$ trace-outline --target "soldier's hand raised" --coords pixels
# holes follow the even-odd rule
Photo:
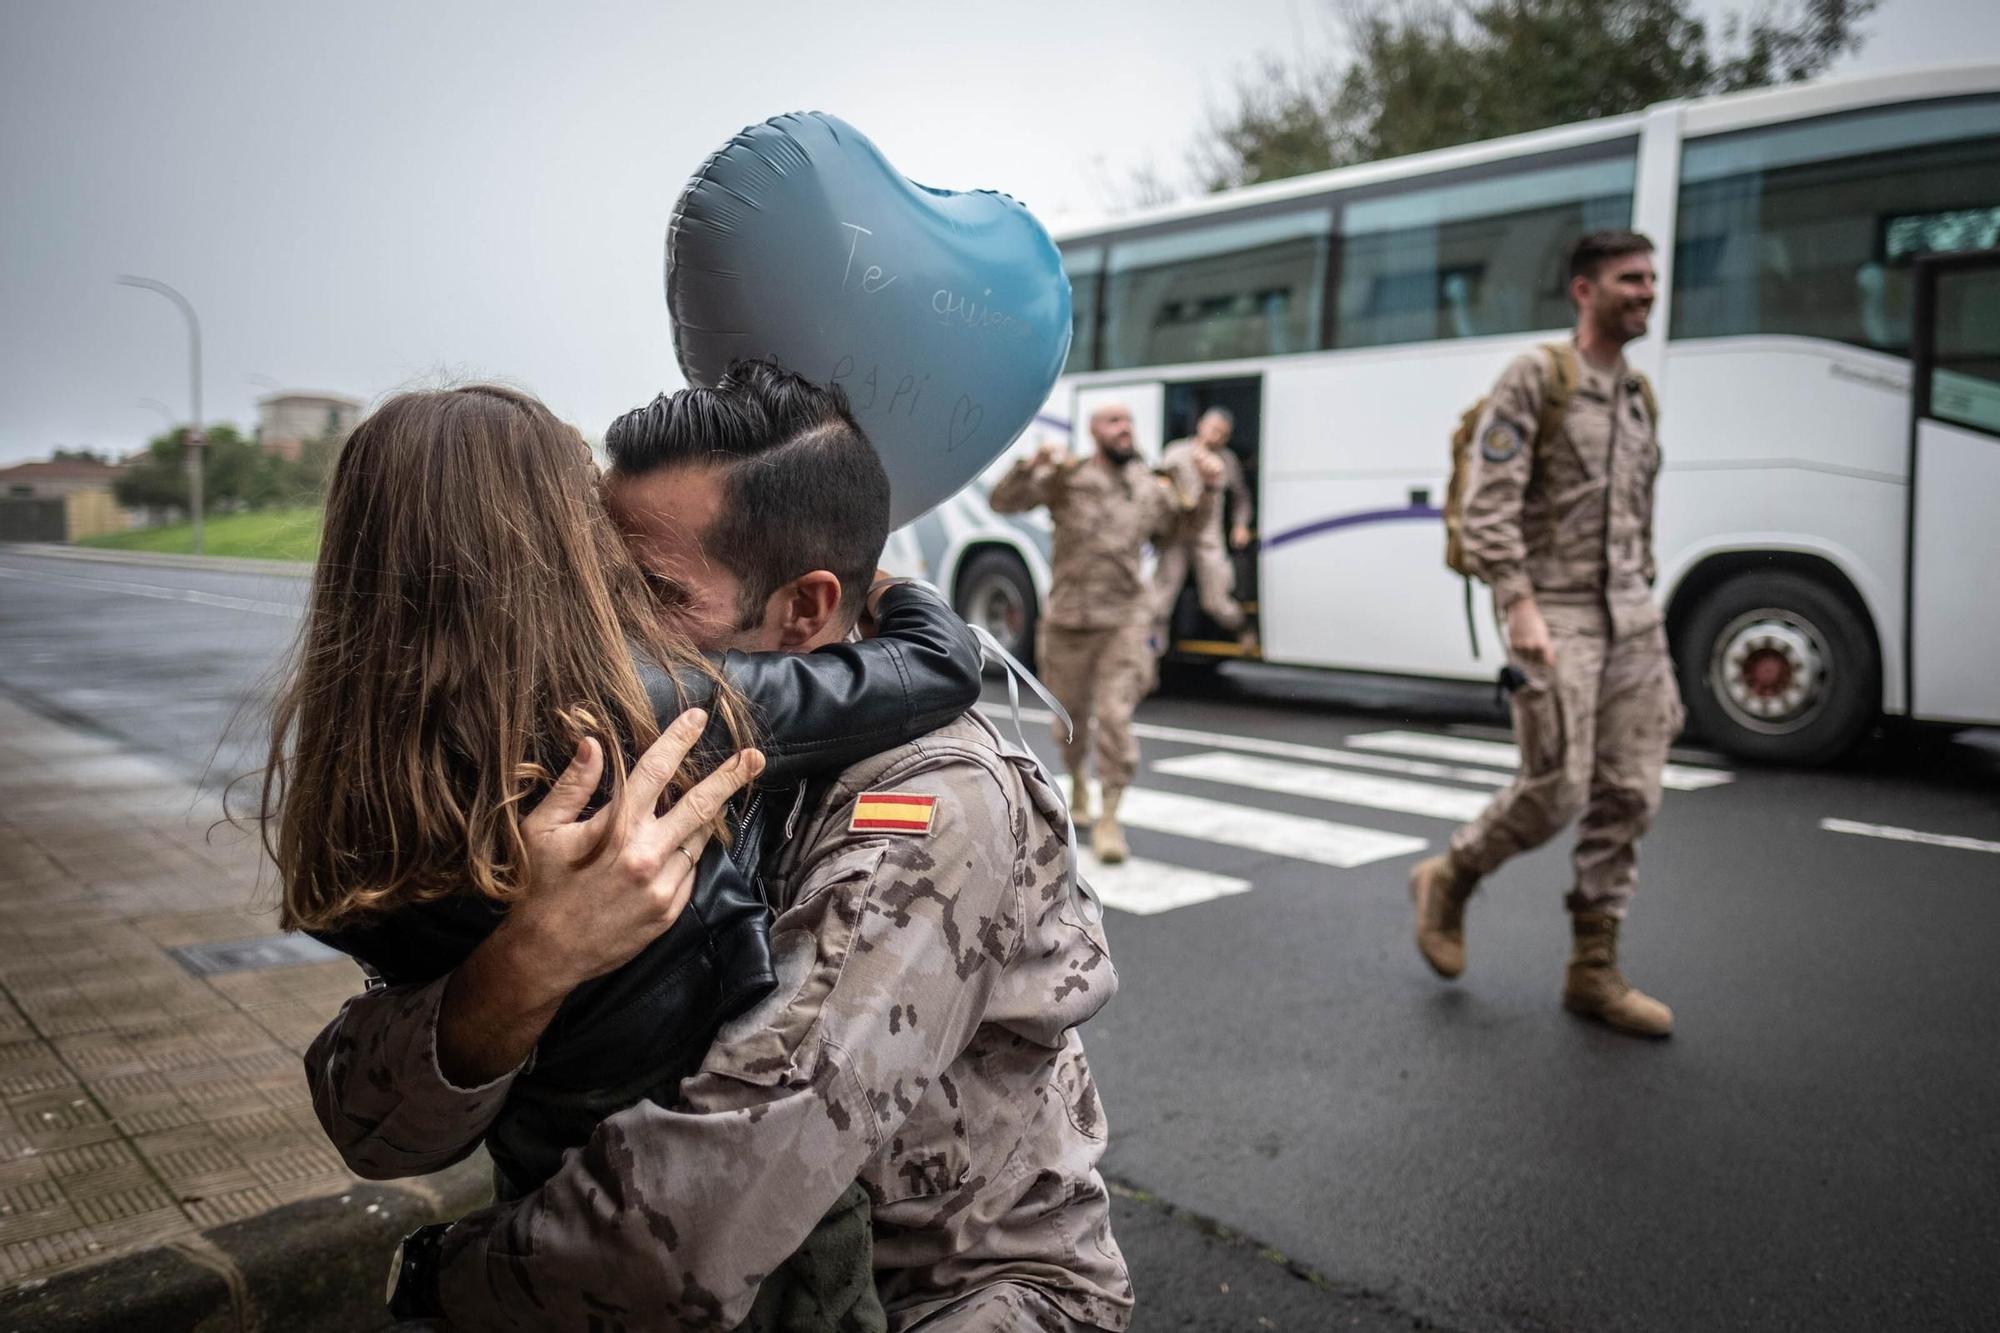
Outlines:
[[[1033,457],[1033,466],[1038,469],[1052,468],[1061,465],[1068,457],[1068,446],[1060,441],[1046,440],[1041,443]]]
[[[1196,462],[1197,471],[1204,486],[1211,489],[1221,484],[1224,473],[1224,467],[1220,459],[1211,451],[1203,450],[1197,455]]]

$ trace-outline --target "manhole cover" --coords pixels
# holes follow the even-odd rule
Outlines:
[[[250,970],[261,970],[328,961],[342,957],[339,952],[305,935],[283,934],[253,939],[205,943],[178,947],[168,951],[194,976],[208,976]]]

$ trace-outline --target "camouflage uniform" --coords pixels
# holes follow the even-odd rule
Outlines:
[[[673,1110],[645,1102],[611,1116],[539,1191],[467,1218],[445,1238],[441,1291],[452,1326],[486,1329],[727,1329],[741,1321],[768,1275],[858,1177],[874,1207],[876,1280],[893,1329],[1126,1328],[1133,1298],[1097,1165],[1105,1144],[1105,1117],[1075,1028],[1108,1002],[1117,984],[1095,908],[1067,884],[1063,805],[1031,761],[1005,753],[985,720],[971,715],[843,773],[768,870],[779,986],[762,1004],[726,1026]],[[351,1001],[307,1056],[317,1111],[343,1157],[364,1176],[409,1175],[463,1156],[498,1109],[513,1074],[474,1090],[445,1082],[434,1059],[440,983],[372,991]],[[862,792],[935,799],[927,831],[859,830]]]
[[[1223,500],[1228,497],[1230,528],[1249,527],[1252,518],[1251,499],[1238,456],[1231,449],[1210,450],[1195,440],[1184,439],[1167,446],[1161,467],[1182,497],[1196,497],[1187,523],[1161,545],[1154,583],[1158,601],[1154,632],[1161,645],[1168,641],[1171,617],[1181,589],[1192,568],[1200,607],[1227,632],[1238,633],[1245,623],[1245,613],[1233,596],[1235,576],[1223,526]],[[1222,481],[1212,488],[1205,487],[1196,463],[1202,452],[1209,452],[1223,467]]]
[[[1513,659],[1529,681],[1512,699],[1521,773],[1480,817],[1454,834],[1450,852],[1458,868],[1474,876],[1486,875],[1516,853],[1541,845],[1582,813],[1570,909],[1623,915],[1636,887],[1636,844],[1658,809],[1666,753],[1684,718],[1659,610],[1651,597],[1653,489],[1662,454],[1639,382],[1622,363],[1607,372],[1578,357],[1579,376],[1555,441],[1536,441],[1549,355],[1538,350],[1515,360],[1502,375],[1475,428],[1463,514],[1465,550],[1476,573],[1491,586],[1501,617],[1516,600],[1532,595],[1547,623],[1555,650],[1552,669]]]
[[[1144,544],[1170,533],[1189,511],[1174,492],[1136,458],[1111,471],[1090,457],[1037,468],[1032,458],[1021,460],[991,491],[988,504],[999,514],[1047,506],[1053,523],[1052,587],[1037,630],[1037,666],[1042,679],[1072,717],[1075,732],[1066,738],[1057,722],[1056,735],[1070,773],[1082,775],[1091,744],[1091,721],[1095,718],[1097,775],[1108,789],[1130,786],[1140,757],[1130,721],[1137,704],[1156,684],[1156,655],[1147,643],[1154,598],[1143,571]]]

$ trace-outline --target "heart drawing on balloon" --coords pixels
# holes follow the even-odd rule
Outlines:
[[[971,442],[983,421],[984,410],[982,405],[972,402],[968,396],[961,395],[953,407],[947,429],[946,446],[947,452],[955,452],[959,446]]]
[[[685,190],[669,224],[666,242],[666,292],[679,365],[690,384],[713,385],[735,358],[770,357],[812,380],[839,384],[890,473],[894,523],[907,523],[958,490],[1007,447],[1042,409],[1066,358],[1071,334],[1071,292],[1057,248],[1042,225],[1018,202],[994,191],[949,191],[918,185],[896,172],[868,138],[834,116],[797,112],[743,130],[707,161]]]

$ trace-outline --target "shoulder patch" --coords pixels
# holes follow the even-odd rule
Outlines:
[[[891,792],[864,792],[857,796],[853,814],[848,825],[848,832],[890,832],[926,835],[930,833],[936,810],[937,796]]]
[[[1521,432],[1510,423],[1503,420],[1496,420],[1490,425],[1481,438],[1480,449],[1482,457],[1489,462],[1501,465],[1511,460],[1519,451],[1522,445]]]

